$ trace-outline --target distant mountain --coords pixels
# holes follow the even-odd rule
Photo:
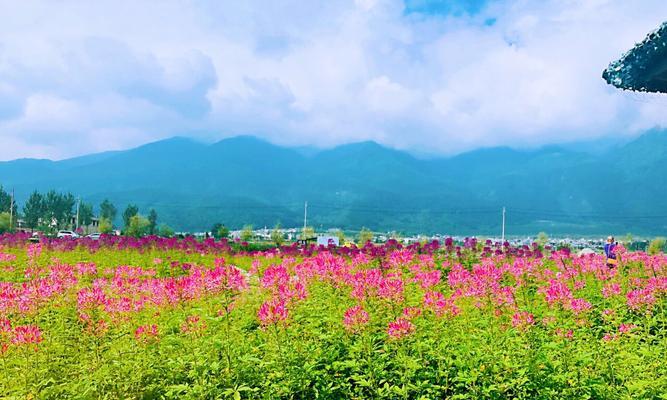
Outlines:
[[[258,226],[299,226],[302,222],[304,201],[308,201],[309,225],[357,230],[363,226],[376,230],[397,230],[405,233],[424,232],[491,235],[500,233],[501,207],[507,207],[507,234],[534,234],[542,230],[552,234],[658,234],[667,231],[667,132],[653,131],[631,142],[614,146],[599,152],[552,146],[530,151],[501,148],[482,149],[448,158],[420,160],[407,153],[387,148],[373,142],[349,144],[326,150],[280,147],[253,137],[243,136],[206,144],[179,137],[148,144],[131,150],[102,153],[60,161],[24,159],[0,163],[0,184],[7,188],[15,188],[18,201],[24,202],[33,190],[69,191],[96,205],[108,197],[121,211],[129,203],[136,203],[144,214],[155,207],[161,220],[179,230],[205,230],[218,221],[236,228],[248,223]]]

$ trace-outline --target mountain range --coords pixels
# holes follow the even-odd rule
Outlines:
[[[59,161],[22,159],[0,163],[0,184],[7,188],[14,188],[19,205],[35,190],[44,192],[50,189],[70,192],[96,205],[108,197],[121,212],[128,203],[137,204],[144,215],[153,207],[163,222],[178,230],[205,230],[218,221],[234,229],[246,224],[271,227],[278,223],[285,227],[303,225],[304,203],[308,201],[308,224],[318,228],[338,227],[347,230],[357,230],[364,227],[379,231],[395,230],[404,233],[430,233],[500,235],[502,208],[506,207],[506,231],[508,235],[533,234],[542,231],[552,234],[624,234],[655,235],[667,231],[667,132],[655,130],[630,141],[601,151],[554,146],[531,150],[518,150],[505,147],[480,149],[451,157],[424,159],[371,142],[349,144],[325,150],[281,147],[253,137],[240,136],[209,144],[178,137],[148,144],[134,149],[101,153]]]

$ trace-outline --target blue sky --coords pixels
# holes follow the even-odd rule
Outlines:
[[[164,0],[159,2],[122,0],[76,1],[0,1],[0,160],[28,157],[59,159],[94,152],[127,148],[176,135],[211,141],[242,134],[256,135],[278,144],[328,146],[370,139],[395,148],[446,155],[481,147],[504,145],[526,147],[565,142],[634,137],[651,128],[667,126],[666,97],[623,93],[603,83],[602,70],[667,17],[667,1],[644,0],[640,3],[617,0],[496,0],[488,1],[380,0],[274,1]]]

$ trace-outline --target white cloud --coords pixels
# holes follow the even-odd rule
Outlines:
[[[238,134],[255,134],[283,144],[329,145],[372,139],[396,147],[446,154],[484,146],[501,145],[524,146],[593,138],[609,135],[633,135],[656,126],[667,126],[664,112],[667,97],[643,97],[640,101],[606,85],[600,76],[607,63],[639,41],[667,15],[667,2],[648,0],[639,6],[620,0],[528,2],[524,0],[494,1],[477,15],[436,15],[406,14],[400,0],[261,1],[233,2],[165,0],[161,2],[109,1],[31,1],[18,3],[0,0],[5,15],[0,27],[0,160],[28,156],[60,158],[94,151],[122,148],[175,135],[190,135],[212,140]]]

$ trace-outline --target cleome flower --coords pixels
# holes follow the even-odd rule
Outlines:
[[[288,317],[288,312],[286,300],[283,298],[272,298],[261,305],[258,311],[258,317],[262,325],[266,326],[286,321]]]
[[[346,310],[343,320],[343,324],[348,331],[356,333],[364,326],[368,323],[370,319],[368,314],[361,305],[357,305]]]
[[[400,339],[409,335],[413,333],[416,327],[410,321],[403,317],[399,317],[394,321],[389,323],[387,331],[388,335],[393,339]]]

